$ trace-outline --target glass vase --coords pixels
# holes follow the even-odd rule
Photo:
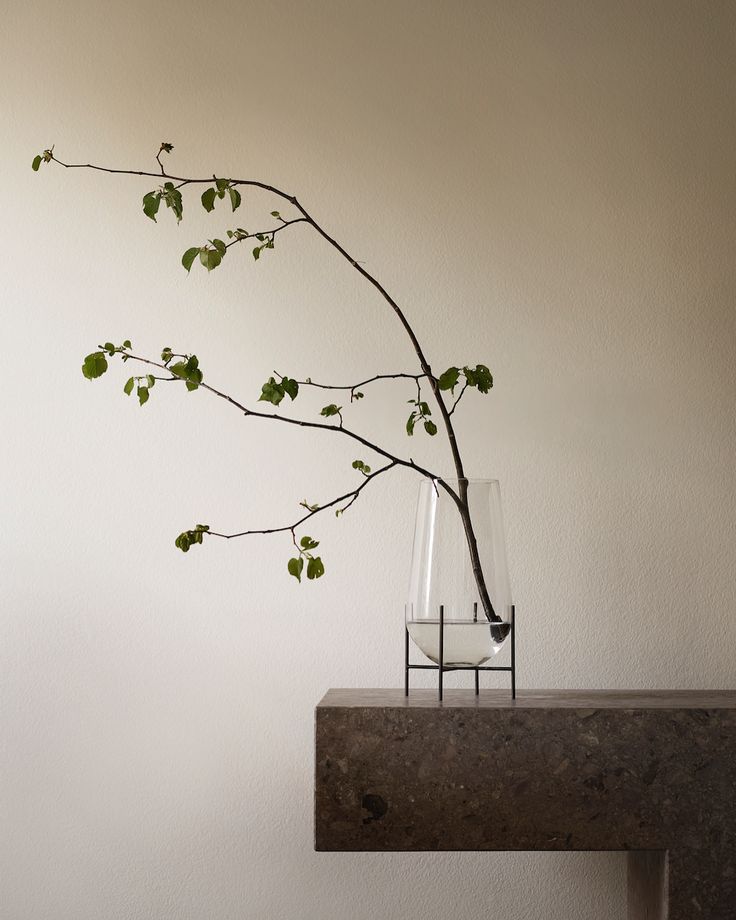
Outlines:
[[[473,569],[467,531],[456,503],[439,480],[425,479],[420,484],[415,527],[408,602],[406,606],[406,626],[413,641],[431,661],[438,664],[440,641],[440,607],[444,608],[443,665],[447,667],[474,667],[482,665],[498,652],[509,633],[508,617],[512,601],[509,580],[499,484],[497,480],[467,480],[467,501],[483,580],[495,614],[501,622],[489,620],[481,600],[481,587]],[[459,481],[442,480],[458,495]]]

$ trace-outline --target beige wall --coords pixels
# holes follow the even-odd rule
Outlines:
[[[343,520],[315,524],[329,572],[319,584],[299,586],[284,574],[289,545],[279,538],[205,545],[184,557],[172,547],[176,532],[202,519],[224,529],[288,522],[299,499],[322,500],[353,481],[351,447],[247,422],[207,396],[157,388],[144,410],[122,394],[122,368],[91,385],[78,372],[82,355],[109,336],[153,353],[165,344],[197,352],[211,381],[251,401],[272,369],[330,380],[414,368],[411,351],[384,305],[317,238],[298,228],[259,263],[238,253],[210,277],[177,266],[183,248],[232,224],[221,212],[207,217],[190,197],[181,228],[165,213],[156,227],[139,213],[148,182],[29,166],[33,154],[53,142],[61,159],[148,168],[161,139],[176,143],[171,165],[182,174],[248,175],[292,190],[404,304],[435,365],[487,361],[498,383],[487,400],[469,398],[458,419],[471,473],[502,480],[514,590],[521,618],[520,681],[526,687],[718,687],[734,685],[736,475],[734,265],[734,6],[715,2],[177,2],[109,4],[33,0],[6,7],[0,59],[3,123],[1,544],[2,920],[356,920],[464,918],[623,920],[624,867],[615,856],[530,857],[474,854],[316,855],[311,846],[312,709],[327,686],[397,686],[416,482],[402,474],[375,487]],[[398,386],[363,401],[355,422],[402,452],[406,393]],[[417,438],[411,453],[446,470],[441,446]],[[251,227],[271,204],[248,195],[237,223]]]

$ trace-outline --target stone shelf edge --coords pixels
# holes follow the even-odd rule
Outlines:
[[[441,704],[433,691],[415,690],[407,699],[401,690],[330,690],[316,708],[316,772],[315,847],[322,851],[492,850],[501,851],[628,851],[628,907],[630,920],[736,920],[736,691],[521,691],[514,702],[505,691],[483,691],[478,699],[469,691],[449,691]]]

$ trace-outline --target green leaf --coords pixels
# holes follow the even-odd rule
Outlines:
[[[135,384],[135,377],[130,377],[124,386],[124,391],[127,396],[131,394]]]
[[[233,213],[240,205],[242,200],[239,192],[235,188],[229,187],[228,192],[230,197],[232,209]]]
[[[123,343],[122,347],[125,349],[131,349],[132,345],[130,340],[126,339]]]
[[[99,351],[91,354],[85,357],[82,367],[82,371],[85,378],[90,379],[95,379],[101,376],[105,373],[108,367],[108,363],[103,352]]]
[[[188,552],[190,543],[188,535],[185,531],[177,537],[174,544],[184,552]]]
[[[143,196],[143,208],[144,214],[155,222],[156,222],[156,215],[159,209],[162,193],[153,191]]]
[[[438,383],[440,390],[451,390],[454,394],[454,389],[458,382],[460,371],[458,367],[449,367],[438,379]]]
[[[416,422],[416,416],[413,412],[409,417],[406,424],[406,431],[409,436],[413,436]]]
[[[227,247],[223,240],[217,239],[210,240],[214,247],[220,255],[224,257],[227,251]]]
[[[302,557],[288,559],[288,572],[300,582],[304,564],[304,561]]]
[[[306,551],[316,548],[319,544],[319,542],[308,536],[301,537],[300,544],[301,548]]]
[[[174,187],[173,183],[167,181],[164,185],[163,197],[166,203],[167,207],[171,208],[177,218],[177,222],[181,221],[183,214],[183,203],[180,191]]]
[[[437,427],[435,423],[430,420],[425,420],[424,425],[425,431],[431,436],[437,435]]]
[[[33,160],[32,164],[32,168],[34,171],[38,171],[41,163],[43,161],[43,157],[41,155],[37,155]]]
[[[334,404],[330,404],[330,405],[323,407],[320,413],[321,416],[327,417],[331,417],[339,414],[342,408]]]
[[[324,574],[324,566],[320,557],[316,557],[308,560],[307,567],[307,578],[311,580],[319,578]]]
[[[253,256],[256,261],[259,259],[262,247],[256,246],[252,251]]]
[[[297,397],[299,389],[299,385],[296,380],[284,376],[281,381],[281,385],[285,393],[289,396],[292,401]]]
[[[183,254],[181,261],[184,268],[189,272],[194,261],[201,251],[199,247],[192,247]]]
[[[153,375],[149,374],[146,377],[147,383],[149,388],[153,388],[155,384],[155,378]]]
[[[493,377],[488,367],[484,365],[480,364],[475,367],[476,384],[480,393],[487,394],[493,386]]]
[[[216,193],[215,188],[208,188],[201,196],[201,201],[204,208],[207,212],[211,212],[214,208]]]
[[[106,352],[111,356],[115,355],[116,348],[114,344],[110,342],[106,342],[103,347]]]
[[[229,184],[229,180],[221,178],[215,178],[215,182],[218,192],[223,192],[227,189]]]
[[[201,250],[199,255],[201,263],[206,267],[208,272],[209,272],[220,265],[222,260],[222,255],[215,249],[211,249],[206,247]]]
[[[160,146],[160,152],[171,153],[174,148],[172,143],[166,142],[162,142]]]
[[[281,219],[281,216],[279,212],[277,211],[272,211],[270,215],[280,219]]]
[[[276,406],[280,404],[285,394],[284,386],[276,381],[274,377],[270,377],[266,383],[262,386],[262,391],[258,401],[266,401]]]
[[[138,386],[137,390],[137,394],[139,401],[140,406],[142,406],[148,401],[149,397],[149,388],[145,386]]]
[[[170,366],[169,369],[174,375],[183,379],[186,379],[188,374],[186,362],[180,361]]]

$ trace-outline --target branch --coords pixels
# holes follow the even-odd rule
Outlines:
[[[424,374],[395,373],[397,374],[379,374],[352,385],[330,385],[313,382],[310,377],[303,381],[301,380],[297,381],[300,386],[309,386],[322,389],[331,390],[343,390],[354,391],[373,382],[380,380],[395,379],[405,379],[418,380],[425,376]],[[299,220],[306,220],[303,217]]]
[[[270,420],[305,428],[316,429],[341,434],[357,442],[385,458],[393,466],[401,466],[412,470],[427,478],[441,481],[441,477],[416,463],[411,459],[404,459],[394,455],[361,435],[346,428],[341,425],[331,425],[314,421],[295,419],[273,413],[256,411],[247,407],[232,397],[207,383],[201,382],[198,386],[220,397],[241,411],[245,416]],[[128,353],[125,358],[168,371],[168,367],[164,364],[141,356]],[[453,489],[445,483],[445,487],[457,505],[459,498]]]
[[[394,461],[367,475],[358,487],[309,512],[292,524],[274,528],[255,530],[251,530],[229,534],[207,531],[207,536],[215,536],[228,539],[252,535],[265,535],[277,533],[290,532],[294,535],[294,530],[311,518],[325,510],[346,501],[349,503],[340,511],[346,511],[356,500],[362,491],[371,480],[384,473],[396,466]]]
[[[459,394],[455,400],[449,412],[450,417],[454,412],[468,386],[467,379]]]

